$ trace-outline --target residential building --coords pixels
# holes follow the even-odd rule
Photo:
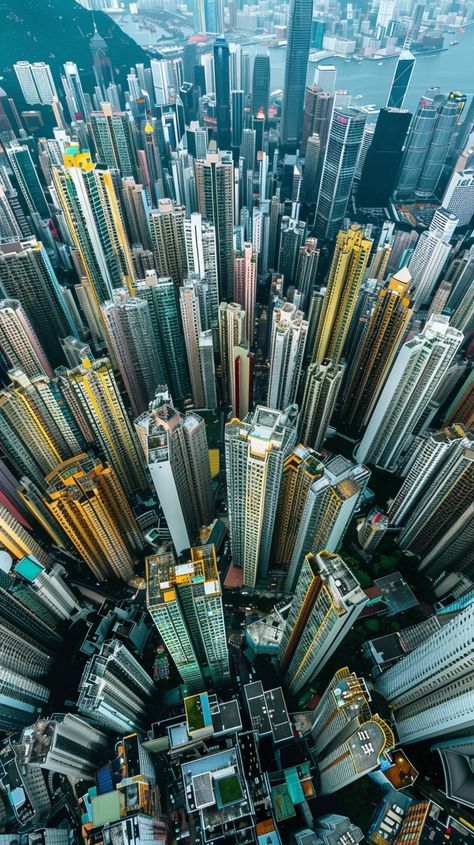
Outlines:
[[[153,619],[185,686],[185,693],[200,691],[205,684],[204,673],[212,685],[218,686],[230,680],[229,661],[221,591],[214,545],[205,545],[191,548],[189,562],[178,564],[172,553],[163,550],[147,559],[147,607]]]
[[[406,267],[394,274],[379,291],[355,356],[348,369],[342,409],[342,418],[349,424],[360,430],[370,415],[381,391],[407,329],[412,314],[410,298],[411,276]]]
[[[230,301],[233,294],[233,204],[234,167],[231,153],[226,151],[209,152],[206,158],[194,160],[196,191],[198,210],[204,220],[214,225],[215,235],[220,299]]]
[[[46,504],[76,550],[98,580],[102,581],[114,576],[126,580],[134,576],[134,564],[137,553],[143,548],[143,540],[136,521],[121,485],[113,469],[83,453],[61,463],[46,476]]]
[[[280,671],[286,674],[286,681],[291,692],[298,693],[304,685],[313,681],[342,641],[368,601],[359,583],[341,557],[325,550],[314,557],[310,554],[306,556],[301,567],[280,646],[279,661]]]
[[[451,251],[449,242],[458,223],[457,218],[445,209],[441,208],[436,211],[429,228],[421,233],[413,253],[408,264],[408,269],[412,277],[414,294],[413,299],[414,309],[418,310],[421,306],[429,302],[434,289]]]
[[[337,237],[321,313],[316,332],[313,360],[319,364],[326,358],[330,358],[335,364],[339,363],[361,285],[369,258],[372,242],[366,239],[362,227],[353,223],[348,231],[340,231]]]
[[[101,111],[91,112],[89,118],[92,135],[97,154],[97,160],[105,164],[108,168],[119,170],[123,178],[131,177],[136,179],[138,174],[135,144],[132,128],[132,124],[127,113],[113,110],[112,105],[108,102],[101,102]]]
[[[233,402],[236,393],[234,359],[234,349],[245,343],[247,333],[246,324],[246,314],[239,303],[228,303],[222,302],[219,306],[219,328],[220,358],[224,387],[228,400]]]
[[[146,461],[166,520],[177,555],[193,545],[193,540],[200,528],[212,521],[214,509],[205,421],[193,411],[183,415],[173,407],[169,394],[162,388],[150,406],[150,410],[135,421],[135,428],[144,452]]]
[[[28,145],[15,142],[9,145],[6,150],[9,164],[14,175],[26,213],[32,216],[39,216],[40,220],[48,220],[51,216],[47,201],[35,166]]]
[[[254,587],[257,580],[266,580],[269,563],[272,538],[284,461],[295,445],[296,439],[296,406],[291,406],[283,411],[257,406],[254,412],[247,415],[242,422],[234,420],[227,424],[225,434],[225,444],[230,534],[233,562],[243,569],[244,585]]]
[[[185,280],[179,292],[180,309],[193,403],[195,408],[205,408],[216,407],[215,396],[215,377],[213,365],[213,351],[212,334],[210,328],[210,316],[208,308],[208,289],[206,283],[198,276],[189,275]],[[210,356],[205,357],[208,339],[211,345],[211,352]],[[209,331],[209,335],[204,334]],[[208,405],[209,400],[212,404]]]
[[[247,339],[250,349],[253,345],[255,328],[255,312],[256,292],[257,270],[257,258],[252,244],[245,242],[242,249],[234,251],[234,302],[240,304],[246,315]]]
[[[211,326],[215,337],[218,328],[219,291],[218,282],[218,273],[215,225],[202,219],[201,215],[195,212],[184,220],[184,231],[188,274],[195,274],[200,276],[201,280],[205,281],[208,287],[209,307]]]
[[[231,399],[232,411],[232,417],[239,419],[243,419],[251,409],[253,404],[253,355],[250,351],[247,344],[233,345],[233,376],[231,385],[232,393]]]
[[[472,607],[461,611],[410,653],[380,675],[376,683],[377,689],[385,696],[393,711],[398,735],[401,742],[407,744],[440,736],[444,737],[472,729],[474,721],[472,706],[472,672],[474,656],[472,650],[472,639],[474,631]]]
[[[44,62],[37,62],[31,63],[27,61],[19,61],[14,64],[13,68],[20,86],[24,99],[28,105],[51,105],[57,97],[57,93],[50,66]]]
[[[299,251],[298,260],[296,271],[295,286],[301,296],[300,307],[307,315],[309,309],[309,305],[316,285],[317,272],[320,252],[317,246],[317,240],[309,237]]]
[[[368,461],[386,469],[394,469],[403,451],[411,445],[418,424],[463,340],[463,334],[449,325],[449,318],[443,315],[433,315],[421,333],[405,343],[396,357],[391,371],[380,394],[371,416],[365,433],[356,453],[356,460]]]
[[[268,407],[282,410],[296,401],[302,370],[308,327],[303,311],[297,309],[293,303],[277,299],[273,308],[270,347],[270,368],[267,401]]]
[[[39,375],[53,376],[53,373],[31,324],[20,302],[15,299],[0,300],[0,350],[7,369],[21,369],[29,378]]]
[[[47,771],[81,779],[93,779],[98,768],[107,757],[109,744],[108,738],[104,733],[74,714],[69,713],[52,719],[41,718],[23,731],[21,741],[16,747],[17,756],[24,766],[35,768],[39,767]]]
[[[147,723],[147,712],[155,691],[154,684],[143,668],[124,645],[113,639],[103,645],[99,654],[94,655],[85,666],[79,686],[79,694],[77,706],[79,713],[101,728],[113,733],[142,731]]]
[[[139,490],[146,491],[148,487],[143,457],[133,429],[124,406],[115,378],[110,360],[106,358],[91,360],[85,356],[78,367],[66,371],[66,377],[77,397],[96,440],[107,460],[115,471],[119,480],[128,496]]]
[[[169,199],[164,198],[158,200],[158,209],[151,211],[149,222],[155,266],[159,277],[171,277],[177,288],[182,282],[186,272],[185,217],[186,212],[184,207],[173,202]]]
[[[337,672],[326,689],[314,711],[311,732],[314,745],[314,755],[319,770],[321,794],[331,794],[355,781],[366,774],[379,770],[387,761],[387,753],[395,747],[395,737],[389,725],[377,714],[372,714],[369,703],[371,699],[364,680],[359,678],[346,667]]]
[[[152,399],[159,384],[163,383],[163,375],[154,339],[150,311],[147,301],[129,295],[124,289],[114,292],[113,300],[104,303],[102,311],[108,332],[111,353],[118,366],[134,415],[137,416],[144,412]]]
[[[338,395],[343,373],[343,365],[336,365],[329,359],[323,359],[321,363],[313,363],[309,365],[306,374],[298,427],[299,437],[302,443],[317,452],[320,450],[325,439]]]

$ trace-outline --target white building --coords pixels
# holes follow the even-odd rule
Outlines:
[[[74,714],[68,714],[54,719],[40,719],[23,731],[21,744],[17,748],[17,754],[24,764],[73,777],[93,779],[97,769],[106,758],[109,748],[109,738],[102,732]]]
[[[308,323],[304,318],[304,312],[299,310],[293,303],[278,300],[273,310],[270,349],[270,369],[267,399],[267,405],[272,408],[284,409],[292,403],[296,401],[301,375],[308,330]]]
[[[57,97],[57,93],[55,85],[49,65],[43,62],[30,63],[26,61],[21,61],[14,64],[14,70],[21,88],[25,101],[30,105],[42,104],[51,105]]]
[[[410,743],[471,729],[474,725],[474,689],[472,681],[474,666],[474,613],[472,607],[468,607],[453,618],[413,651],[380,675],[376,683],[377,688],[387,699],[394,713],[399,738],[402,743]]]
[[[356,459],[362,463],[367,461],[389,470],[394,469],[403,450],[409,446],[415,429],[452,361],[463,340],[462,333],[449,325],[449,317],[442,315],[433,315],[421,333],[404,344],[397,357],[371,416],[363,438],[356,452]]]
[[[468,152],[462,171],[455,170],[452,174],[445,191],[442,202],[443,207],[458,218],[458,226],[465,226],[469,224],[474,214],[474,148],[471,148]]]
[[[451,251],[449,242],[458,224],[458,219],[455,215],[443,208],[436,211],[429,228],[420,235],[417,244],[408,264],[408,268],[412,276],[414,293],[413,300],[413,306],[415,310],[429,301],[434,289]]]

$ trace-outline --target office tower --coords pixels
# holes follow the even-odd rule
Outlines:
[[[16,182],[20,191],[20,197],[23,201],[25,213],[32,215],[38,215],[43,220],[48,220],[51,216],[47,201],[34,164],[28,146],[17,143],[11,143],[6,151],[9,163],[13,172]]]
[[[442,201],[442,206],[449,212],[455,215],[458,219],[458,227],[468,226],[473,216],[474,196],[474,149],[471,148],[463,162],[462,166],[462,170],[454,170],[450,178],[445,190]]]
[[[157,270],[159,276],[170,276],[177,287],[181,284],[186,271],[186,255],[184,231],[185,207],[174,204],[170,199],[158,199],[158,210],[152,210],[150,217],[150,227],[153,253]]]
[[[318,134],[321,148],[321,156],[323,156],[326,148],[332,116],[334,104],[334,92],[329,92],[322,89],[320,85],[312,84],[306,88],[305,94],[302,136],[300,149],[300,153],[306,155],[307,151],[307,143],[309,139],[313,134]]]
[[[266,118],[268,114],[268,110],[270,101],[270,79],[271,75],[269,54],[264,54],[256,52],[254,59],[252,77],[252,90],[251,109],[254,116],[260,113]]]
[[[231,146],[231,122],[230,97],[229,45],[225,38],[219,37],[215,40],[213,48],[216,102],[217,132],[217,145],[220,150],[230,150]]]
[[[335,364],[339,363],[352,316],[355,308],[359,291],[367,265],[373,241],[365,239],[362,227],[353,223],[348,231],[340,231],[337,236],[320,318],[316,332],[313,360],[320,363],[326,358],[332,359]]]
[[[285,289],[295,283],[300,250],[305,242],[306,224],[292,217],[285,216],[281,219],[280,242],[278,260],[278,272],[284,277]]]
[[[89,42],[93,65],[94,74],[96,82],[101,94],[104,95],[108,86],[114,83],[114,72],[106,41],[100,36],[94,22],[94,33]]]
[[[207,158],[194,161],[198,210],[203,219],[214,225],[215,233],[220,298],[230,300],[233,294],[233,163],[231,154],[220,151],[216,153],[209,153]]]
[[[95,317],[101,322],[100,305],[111,297],[115,288],[130,287],[135,277],[135,273],[130,249],[124,227],[120,206],[115,192],[112,174],[107,168],[93,163],[89,152],[80,152],[79,147],[74,145],[68,148],[64,156],[64,164],[62,168],[53,167],[53,182],[60,205],[63,212],[69,234],[80,258],[95,309]]]
[[[222,0],[198,0],[198,24],[200,33],[211,35],[221,35],[224,31],[224,8]]]
[[[379,676],[376,683],[377,688],[387,699],[393,712],[398,735],[401,742],[407,744],[439,736],[447,736],[471,729],[474,723],[474,716],[472,708],[472,673],[474,657],[472,649],[473,621],[472,608],[465,608],[416,648]]]
[[[412,276],[414,293],[413,298],[414,309],[418,310],[421,306],[428,303],[430,299],[436,284],[445,265],[451,250],[449,242],[454,233],[458,221],[455,216],[442,207],[436,211],[428,230],[422,231],[408,265],[408,269]]]
[[[23,308],[18,300],[14,299],[0,300],[0,350],[7,369],[20,369],[30,378],[37,375],[53,376],[53,373],[31,324]]]
[[[314,753],[319,771],[321,794],[331,794],[353,782],[362,776],[385,767],[389,761],[386,754],[395,747],[395,737],[387,722],[378,715],[371,713],[370,703],[371,699],[364,680],[359,678],[346,667],[338,670],[323,694],[313,714],[314,721],[311,729],[314,745]]]
[[[225,443],[229,522],[232,557],[235,564],[243,568],[243,584],[253,588],[258,580],[266,580],[270,556],[271,544],[284,461],[294,447],[296,440],[296,406],[291,406],[282,412],[260,405],[242,421],[232,421],[226,425]]]
[[[381,109],[379,114],[370,146],[367,151],[358,188],[357,199],[360,206],[369,207],[384,208],[388,203],[394,189],[401,162],[403,149],[411,118],[411,113],[400,108],[389,107]]]
[[[214,513],[206,431],[204,420],[194,412],[180,414],[172,405],[169,395],[165,391],[157,394],[148,411],[135,421],[135,426],[175,549],[178,555],[193,544],[193,540],[201,526],[211,524]]]
[[[449,325],[449,318],[443,315],[433,315],[420,334],[405,343],[395,359],[392,369],[376,403],[363,438],[356,452],[356,460],[370,462],[389,470],[395,468],[402,452],[410,445],[418,424],[463,340],[462,333]]]
[[[300,442],[284,461],[276,515],[271,554],[272,570],[287,572],[292,557],[297,536],[310,488],[314,482],[324,475],[324,467],[315,451],[304,447]]]
[[[411,276],[408,269],[404,268],[390,278],[386,285],[379,290],[377,299],[369,318],[356,355],[352,362],[348,371],[341,414],[346,423],[360,430],[367,421],[379,396],[405,333],[412,314],[410,299]]]
[[[243,419],[251,409],[253,402],[253,354],[249,349],[247,344],[233,345],[233,374],[231,404],[232,406],[232,417],[239,419]]]
[[[341,557],[323,550],[316,558],[310,554],[305,557],[299,574],[282,638],[279,653],[279,670],[285,674],[285,680],[292,694],[298,693],[304,685],[314,680],[343,640],[368,601],[359,583]]]
[[[219,291],[218,282],[218,271],[216,245],[216,235],[214,225],[203,220],[199,213],[193,213],[184,222],[184,231],[188,274],[196,274],[207,283],[209,300],[208,304],[212,330],[216,332],[218,325]]]
[[[89,118],[90,110],[83,89],[77,65],[73,61],[68,61],[63,64],[64,74],[61,75],[61,79],[71,120],[71,121],[86,120]]]
[[[79,713],[98,726],[113,733],[142,732],[147,723],[147,712],[155,692],[154,684],[140,664],[125,646],[116,639],[107,641],[86,665],[80,681],[77,708]]]
[[[20,61],[12,65],[20,86],[24,99],[28,105],[34,105],[38,104],[47,105],[51,105],[57,97],[57,93],[56,89],[49,65],[43,62],[38,62],[30,63],[26,61]]]
[[[240,304],[245,312],[246,317],[247,335],[247,339],[250,348],[252,348],[255,328],[255,309],[256,295],[257,261],[256,254],[251,243],[244,242],[242,249],[234,251],[234,302]]]
[[[372,141],[375,131],[375,124],[371,123],[366,123],[364,127],[364,131],[358,157],[354,176],[355,180],[360,181],[367,153]]]
[[[387,108],[402,109],[416,61],[414,55],[407,49],[403,49],[400,54],[395,69],[387,103]]]
[[[114,299],[103,304],[102,309],[109,336],[111,351],[116,362],[128,395],[133,412],[136,417],[145,410],[152,399],[157,387],[163,380],[162,370],[154,340],[150,311],[147,302],[137,297],[132,298],[125,290],[114,292]]]
[[[45,376],[35,376],[30,379],[20,370],[11,370],[9,374],[12,384],[0,392],[0,442],[14,463],[20,471],[41,484],[42,477],[60,462],[83,450],[92,439],[86,423],[70,404],[68,386],[63,378],[52,380]]]
[[[80,610],[80,604],[76,597],[64,580],[65,568],[56,562],[46,567],[31,557],[25,557],[14,565],[13,570],[17,579],[21,579],[38,600],[46,606],[51,617],[57,622],[70,619],[74,614]]]
[[[204,340],[202,334],[210,329],[210,321],[207,306],[207,284],[198,277],[189,276],[184,282],[180,289],[179,294],[181,316],[193,403],[196,408],[207,408],[212,407],[206,404],[206,394],[209,399],[212,395],[212,385],[215,381],[214,372],[203,367],[200,344]]]
[[[297,309],[294,304],[286,301],[277,300],[273,309],[270,345],[270,367],[267,400],[268,407],[283,410],[296,401],[301,376],[308,329],[308,324],[304,317],[303,311]]]
[[[303,559],[310,551],[314,556],[322,551],[337,552],[370,477],[370,472],[364,465],[356,465],[339,455],[333,458],[325,465],[323,474],[314,480],[309,489],[303,511],[297,525],[293,526],[295,537],[291,559],[287,559],[285,566],[287,574],[285,592],[293,592]]]
[[[86,356],[77,367],[67,370],[65,374],[77,397],[95,438],[108,462],[113,468],[127,495],[131,497],[137,490],[147,490],[148,486],[144,467],[143,456],[125,409],[113,372],[111,363],[107,357],[92,361]]]
[[[314,205],[317,200],[318,190],[319,186],[318,181],[318,176],[321,160],[321,145],[319,137],[315,132],[308,139],[306,144],[305,163],[301,188],[301,200],[308,205]]]
[[[300,306],[303,311],[308,312],[309,306],[316,283],[317,274],[320,251],[317,246],[317,240],[314,238],[308,238],[299,250],[295,281],[295,286],[301,295]]]
[[[431,141],[433,131],[438,115],[438,108],[443,99],[439,94],[439,89],[431,88],[420,100],[412,120],[406,143],[396,187],[396,197],[401,200],[412,198],[416,188]]]
[[[333,238],[341,227],[348,205],[366,120],[366,116],[355,109],[335,107],[329,133],[322,172],[315,221],[315,235],[324,238]]]
[[[447,98],[443,98],[443,102],[439,106],[436,121],[434,125],[429,147],[426,154],[417,184],[415,193],[417,198],[424,199],[432,198],[435,193],[437,184],[442,172],[452,139],[462,111],[466,101],[466,96],[456,92],[450,92]]]
[[[232,130],[231,137],[232,150],[237,150],[241,146],[244,121],[244,92],[240,89],[231,91],[231,126]]]
[[[113,469],[83,453],[60,464],[46,476],[46,503],[50,511],[58,522],[81,557],[100,582],[111,577],[130,579],[134,573],[134,560],[136,553],[142,549],[143,543],[139,529],[122,487]]]
[[[147,559],[147,607],[154,622],[182,679],[186,693],[202,691],[205,686],[204,674],[215,687],[230,681],[229,661],[221,590],[214,545],[206,545],[190,548],[190,561],[178,564],[171,552],[163,551]]]
[[[146,271],[145,279],[138,282],[135,286],[135,298],[145,300],[148,304],[151,321],[159,362],[166,382],[176,403],[181,403],[189,397],[191,390],[182,325],[176,286],[171,277],[167,276],[158,278],[154,270]]]
[[[282,108],[282,114],[280,131],[281,147],[296,150],[299,145],[301,139],[303,116],[303,107],[308,60],[310,45],[312,14],[313,9],[311,0],[291,0],[288,15],[288,41],[286,53]]]
[[[40,719],[23,731],[20,743],[16,747],[17,755],[23,765],[73,777],[92,780],[98,768],[107,757],[109,741],[105,734],[76,715],[70,713],[63,715],[59,715],[54,719]]]
[[[343,369],[341,365],[334,364],[330,359],[323,359],[322,363],[311,363],[306,373],[303,397],[301,405],[298,432],[302,443],[318,452],[321,448],[325,439],[338,395],[343,373]]]
[[[226,303],[222,302],[219,307],[219,331],[220,359],[224,385],[227,397],[230,402],[235,393],[234,380],[234,355],[233,351],[236,346],[241,346],[245,341],[247,335],[246,324],[246,314],[239,303]]]

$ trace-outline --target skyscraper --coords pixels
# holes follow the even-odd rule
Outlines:
[[[94,23],[94,33],[89,42],[90,49],[92,57],[93,67],[96,83],[102,94],[105,98],[105,93],[109,85],[114,83],[114,72],[106,41],[99,34]]]
[[[79,693],[77,705],[78,712],[93,723],[115,734],[127,732],[143,731],[147,721],[147,712],[155,692],[154,684],[141,665],[126,647],[116,639],[107,641],[85,666],[79,686]]]
[[[318,135],[320,141],[321,153],[321,159],[324,155],[328,138],[334,104],[334,94],[322,89],[320,85],[312,84],[306,88],[304,104],[303,125],[300,152],[306,155],[308,139],[314,134]]]
[[[270,348],[270,368],[267,401],[268,407],[283,410],[296,401],[302,370],[308,327],[303,311],[298,310],[294,304],[286,301],[277,300],[273,309]]]
[[[216,234],[214,225],[203,220],[199,213],[193,213],[184,222],[184,231],[188,274],[198,274],[207,285],[209,301],[208,305],[212,329],[216,338],[218,325],[219,292],[216,241]]]
[[[286,673],[286,682],[293,693],[299,692],[304,685],[313,681],[342,641],[368,601],[359,583],[340,556],[323,551],[315,557],[310,554],[305,557],[299,574],[280,646],[279,659],[280,671]]]
[[[443,196],[442,205],[448,211],[456,216],[459,221],[458,226],[465,226],[470,223],[472,216],[472,211],[474,200],[474,148],[470,148],[465,155],[460,158],[450,178]]]
[[[135,426],[175,549],[178,556],[185,549],[190,548],[199,529],[211,522],[214,514],[206,430],[204,420],[194,412],[188,412],[183,416],[172,406],[169,395],[165,392],[158,393],[149,411],[136,420]]]
[[[407,49],[403,49],[400,54],[396,65],[392,82],[387,103],[387,108],[402,109],[416,61],[414,55]]]
[[[158,210],[152,210],[150,217],[150,228],[155,265],[159,276],[170,276],[177,287],[181,284],[186,272],[186,253],[184,229],[185,221],[185,208],[174,203],[169,199],[158,199]]]
[[[306,145],[305,163],[301,188],[301,198],[303,202],[310,206],[316,204],[319,188],[318,179],[318,175],[320,171],[322,153],[320,139],[316,132],[308,137]]]
[[[63,64],[64,74],[60,75],[70,115],[71,121],[82,120],[88,119],[90,112],[90,107],[85,96],[77,65],[73,61],[68,61]]]
[[[314,348],[314,361],[318,363],[329,357],[335,364],[339,363],[360,287],[367,265],[372,243],[364,237],[363,228],[353,223],[348,231],[340,231],[337,236],[320,319],[317,327]]]
[[[257,257],[252,243],[243,242],[243,249],[234,251],[234,302],[240,304],[244,310],[246,317],[247,339],[250,349],[253,344],[255,326],[255,310],[257,275]]]
[[[280,132],[281,144],[283,148],[296,150],[299,145],[301,138],[303,115],[303,106],[311,33],[312,12],[313,8],[311,0],[291,0],[288,16],[288,41],[286,53],[284,87],[283,91],[282,114]]]
[[[16,368],[20,369],[30,378],[37,375],[53,376],[53,372],[40,345],[39,341],[23,308],[18,300],[14,299],[0,300],[0,349],[7,369]]]
[[[282,412],[258,405],[253,413],[249,413],[243,421],[232,421],[226,425],[225,444],[230,534],[233,562],[243,568],[244,585],[254,587],[257,580],[266,580],[280,484],[284,461],[296,443],[296,406],[291,406]]]
[[[28,105],[34,105],[38,104],[51,105],[57,96],[57,92],[49,65],[43,62],[38,62],[30,63],[26,61],[19,61],[14,64],[13,68],[17,77],[24,99]]]
[[[252,113],[255,116],[261,112],[266,119],[268,112],[270,97],[270,58],[268,53],[265,54],[256,52],[254,59],[252,78],[252,99],[251,103]]]
[[[367,152],[363,166],[356,199],[361,206],[381,208],[385,207],[389,201],[394,189],[403,153],[403,148],[411,120],[411,113],[401,108],[387,107],[379,112],[372,140]]]
[[[105,759],[108,749],[108,739],[105,734],[74,714],[69,713],[54,719],[40,719],[23,732],[21,742],[17,747],[17,754],[23,765],[34,768],[39,767],[48,771],[82,779],[92,779],[97,771],[97,767]]]
[[[440,96],[438,88],[429,88],[425,96],[421,98],[411,123],[406,143],[396,187],[396,198],[403,199],[413,197],[431,141],[433,131],[438,115],[438,108],[444,98]]]
[[[240,346],[244,343],[247,335],[246,324],[246,314],[239,303],[226,303],[222,302],[219,307],[219,329],[220,359],[224,385],[229,402],[235,393],[234,380],[235,376],[234,365],[234,351],[235,347]]]
[[[80,365],[67,371],[66,376],[77,396],[95,437],[108,461],[115,471],[126,493],[130,496],[138,490],[147,490],[148,485],[145,473],[143,456],[134,431],[128,418],[115,378],[110,361],[106,358],[91,361],[87,356]]]
[[[437,119],[434,125],[430,143],[416,187],[416,197],[423,199],[428,199],[434,196],[439,179],[441,175],[454,133],[466,101],[466,96],[458,92],[451,92],[438,107]]]
[[[23,201],[25,213],[32,215],[38,214],[41,219],[46,220],[51,216],[44,192],[39,179],[29,148],[26,144],[20,144],[15,142],[9,145],[7,149],[7,156],[17,184],[20,191],[20,197]]]
[[[356,460],[370,462],[387,469],[394,469],[401,454],[410,444],[417,425],[454,357],[463,339],[462,333],[449,325],[449,318],[442,315],[433,315],[421,333],[405,343],[395,359],[394,364],[376,403],[363,438],[356,452]]]
[[[309,306],[316,283],[318,265],[320,252],[317,246],[317,240],[309,237],[299,251],[295,282],[295,286],[301,295],[300,308],[308,314]]]
[[[334,364],[330,359],[323,359],[322,363],[313,363],[308,367],[305,378],[304,392],[301,407],[299,422],[299,436],[302,443],[317,452],[321,449],[334,409],[342,379],[343,369],[341,365]]]
[[[305,243],[306,223],[285,215],[281,220],[280,241],[278,260],[278,271],[284,278],[285,290],[291,285],[295,285],[300,250]]]
[[[414,292],[413,301],[415,311],[423,305],[429,303],[432,293],[449,256],[451,249],[449,242],[453,235],[458,222],[455,215],[440,207],[435,213],[428,229],[421,233],[408,265],[409,270],[412,276]]]
[[[317,475],[308,490],[304,507],[300,514],[299,521],[291,527],[295,537],[293,548],[287,548],[291,553],[283,563],[287,573],[285,592],[293,593],[303,560],[310,551],[314,556],[323,551],[334,552],[338,551],[348,526],[370,477],[370,471],[364,465],[356,465],[338,454],[325,464],[323,473]]]
[[[205,159],[196,159],[194,163],[196,183],[196,193],[199,212],[203,218],[214,225],[215,232],[220,299],[232,300],[233,291],[233,174],[233,162],[231,153],[221,152],[209,153]]]
[[[393,711],[398,735],[401,743],[409,743],[440,736],[445,736],[472,729],[474,722],[474,715],[472,707],[472,673],[474,662],[472,643],[474,621],[471,607],[457,614],[424,642],[379,676],[376,683],[377,688],[387,699]]]
[[[166,383],[169,387],[175,402],[181,404],[190,394],[191,390],[183,330],[176,286],[171,277],[167,276],[158,278],[154,270],[148,270],[144,279],[137,282],[134,289],[136,298],[145,300],[148,304],[160,366]]]
[[[202,334],[210,329],[210,317],[207,305],[208,295],[207,286],[200,276],[194,277],[190,275],[184,282],[179,291],[181,316],[193,401],[195,408],[205,408],[210,407],[207,403],[206,396],[210,397],[208,380],[215,382],[214,372],[209,372],[203,365],[200,345],[202,340]]]
[[[313,714],[314,721],[311,730],[320,778],[321,794],[330,794],[353,782],[362,776],[376,770],[388,762],[386,752],[395,748],[395,737],[387,722],[377,714],[371,714],[370,703],[371,699],[364,680],[359,678],[346,667],[338,670],[323,694]]]
[[[130,177],[137,178],[137,164],[134,138],[132,132],[132,125],[128,116],[125,112],[118,112],[113,110],[111,104],[107,102],[102,102],[102,111],[90,113],[90,123],[92,135],[97,153],[97,159],[111,169],[118,168],[123,178]]]
[[[359,429],[364,425],[374,407],[402,340],[412,313],[410,306],[410,288],[412,283],[411,274],[404,268],[391,277],[385,286],[379,291],[376,303],[370,315],[361,343],[348,371],[342,414],[345,421]]]
[[[220,150],[231,150],[231,114],[230,91],[229,48],[228,43],[224,37],[220,37],[215,40],[213,48],[215,80],[216,106],[217,128],[217,145]]]
[[[102,581],[114,576],[126,580],[134,575],[134,558],[143,545],[141,534],[122,487],[113,469],[83,453],[61,463],[46,476],[46,504],[79,554],[98,580]]]
[[[242,343],[238,345],[233,345],[233,375],[231,405],[232,405],[232,416],[238,419],[243,419],[247,415],[251,408],[253,403],[253,355],[250,351],[247,344]]]
[[[367,116],[353,108],[335,108],[330,128],[322,172],[315,221],[315,233],[317,237],[332,238],[341,227],[348,205]]]
[[[124,289],[115,291],[114,299],[104,304],[102,309],[110,340],[111,352],[116,362],[127,391],[133,413],[136,417],[143,412],[153,398],[158,385],[163,382],[163,376],[154,340],[150,312],[147,302],[136,297],[132,298]]]
[[[230,680],[229,661],[221,591],[214,545],[205,545],[190,549],[190,561],[179,565],[172,554],[164,550],[147,559],[147,607],[185,685],[186,693],[203,691],[205,673],[212,684],[218,686]]]

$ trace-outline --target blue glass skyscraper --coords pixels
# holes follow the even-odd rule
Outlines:
[[[301,139],[306,78],[310,46],[313,4],[312,0],[291,0],[288,27],[288,41],[286,57],[284,87],[280,136],[282,147],[286,150],[296,150]]]

